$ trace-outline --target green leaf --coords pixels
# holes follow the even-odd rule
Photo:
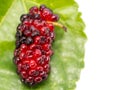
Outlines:
[[[81,13],[78,12],[78,7],[77,3],[73,0],[7,0],[9,1],[4,0],[0,0],[0,79],[1,83],[0,86],[0,90],[75,90],[76,84],[76,83],[79,79],[80,74],[81,70],[84,66],[84,47],[86,40],[86,36],[84,32],[84,29],[85,25],[81,18],[80,19]],[[56,13],[60,15],[60,20],[59,22],[64,24],[67,27],[68,31],[64,32],[61,28],[57,27],[55,29],[56,37],[55,41],[53,45],[54,54],[51,59],[51,72],[47,80],[44,81],[38,85],[33,87],[29,87],[20,82],[19,76],[16,73],[16,68],[12,60],[13,56],[13,52],[15,47],[14,42],[15,44],[15,39],[14,37],[16,32],[16,28],[19,23],[20,23],[19,19],[21,15],[21,14],[26,13],[31,6],[35,5],[40,6],[41,4],[45,4],[46,6],[50,8]]]

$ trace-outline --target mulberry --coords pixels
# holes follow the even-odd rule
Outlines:
[[[15,63],[17,67],[17,71],[20,76],[21,80],[25,83],[31,86],[36,84],[46,79],[47,78],[50,71],[50,58],[52,54],[53,56],[53,51],[51,48],[52,43],[55,37],[54,32],[54,26],[59,26],[65,30],[66,32],[66,28],[61,24],[57,23],[57,22],[59,19],[58,15],[54,14],[53,11],[48,8],[44,5],[41,5],[40,8],[39,8],[35,6],[30,8],[28,14],[25,14],[21,15],[20,19],[21,23],[18,25],[16,35],[16,47],[14,53],[14,63]]]

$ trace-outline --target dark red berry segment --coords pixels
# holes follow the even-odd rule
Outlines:
[[[58,15],[54,14],[53,11],[48,8],[44,5],[41,5],[40,8],[39,8],[35,6],[30,8],[28,14],[25,14],[21,15],[20,19],[21,23],[18,25],[16,35],[16,48],[14,52],[14,62],[17,66],[17,71],[20,76],[22,81],[27,84],[29,85],[33,85],[38,83],[46,79],[47,78],[50,71],[50,58],[53,53],[52,48],[51,50],[51,45],[55,37],[54,30],[54,25],[60,26],[60,27],[64,28],[64,26],[60,24],[56,23],[59,19]]]

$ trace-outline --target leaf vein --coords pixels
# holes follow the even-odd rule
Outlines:
[[[1,20],[0,25],[1,26],[4,20],[8,14],[9,12],[12,8],[15,3],[16,0],[13,0],[12,4],[11,5]]]

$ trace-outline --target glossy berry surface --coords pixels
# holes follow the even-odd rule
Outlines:
[[[48,23],[51,22],[57,22],[59,18],[58,15],[54,14],[53,11],[48,8],[44,5],[41,5],[39,8],[35,6],[30,8],[29,11],[29,13],[21,15],[20,19],[21,23],[18,25],[16,35],[16,47],[14,53],[14,63],[15,63],[17,68],[17,72],[19,75],[22,81],[27,84],[31,86],[32,85],[34,85],[40,82],[41,82],[47,78],[50,71],[50,58],[53,53],[52,48],[51,50],[52,43],[55,37],[54,32],[54,27],[53,23]]]

